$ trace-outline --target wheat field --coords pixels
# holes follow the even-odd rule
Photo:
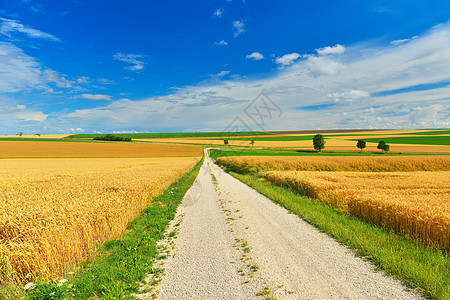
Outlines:
[[[368,172],[409,171],[450,171],[450,155],[440,155],[438,156],[299,156],[295,157],[291,156],[272,156],[268,157],[260,156],[245,156],[223,157],[218,158],[218,162],[240,173],[255,173],[259,171],[279,170],[328,171],[364,171]]]
[[[202,156],[203,152],[203,148],[198,146],[190,145],[143,144],[131,143],[73,142],[15,141],[0,141],[0,158],[71,158],[117,158],[121,157],[125,158],[130,157],[166,157],[181,156],[185,157]]]
[[[200,157],[169,157],[165,158],[149,158],[57,159],[0,159],[0,246],[0,282],[14,284],[22,281],[27,274],[47,278],[51,275],[64,273],[67,268],[84,260],[105,240],[114,238],[123,233],[128,223],[150,204],[152,197],[160,194],[173,182],[197,163]]]
[[[398,232],[409,234],[418,238],[426,243],[434,244],[442,249],[450,250],[450,171],[422,172],[326,172],[304,171],[270,171],[265,174],[268,180],[279,185],[287,186],[319,200],[343,212],[353,215],[370,222],[391,228]]]

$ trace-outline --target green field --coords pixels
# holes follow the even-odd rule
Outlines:
[[[411,135],[435,135],[450,134],[450,130],[434,130],[430,131],[422,132],[404,133],[406,134]]]
[[[148,139],[171,138],[177,138],[214,137],[218,137],[222,136],[225,137],[232,136],[230,137],[239,136],[245,136],[252,135],[250,136],[270,135],[270,133],[259,131],[255,132],[197,132],[175,133],[132,133],[116,134],[112,134],[115,136],[124,137],[128,137],[134,139]],[[91,139],[97,137],[103,136],[106,134],[79,134],[66,137],[66,139]]]
[[[403,153],[392,153],[370,152],[361,152],[357,151],[353,152],[330,152],[324,151],[320,152],[310,151],[280,150],[262,149],[251,149],[233,148],[231,149],[210,149],[209,152],[211,158],[215,160],[219,157],[236,156],[378,156],[383,155],[381,156],[418,155],[423,155],[415,153],[413,154]],[[428,154],[422,154],[425,155],[430,155]]]
[[[386,143],[397,144],[410,144],[433,145],[445,145],[450,146],[450,136],[413,136],[409,137],[393,137],[379,138],[363,139],[367,142],[372,142],[377,143],[381,140],[385,141]]]

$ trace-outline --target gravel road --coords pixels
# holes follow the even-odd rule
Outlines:
[[[226,173],[207,157],[194,184],[186,195],[168,232],[168,238],[161,243],[162,253],[168,253],[168,258],[160,261],[161,267],[165,270],[161,277],[161,281],[151,293],[139,295],[140,299],[150,299],[154,297],[161,299],[421,299],[417,294],[405,291],[405,287],[395,280],[375,271],[373,266],[357,257],[349,250],[318,230]]]

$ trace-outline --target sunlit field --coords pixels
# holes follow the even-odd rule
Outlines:
[[[63,275],[71,267],[87,258],[103,241],[118,237],[125,229],[129,221],[138,215],[147,205],[151,204],[152,197],[161,194],[169,185],[192,167],[201,158],[187,157],[169,157],[171,158],[83,159],[9,159],[0,160],[0,176],[2,180],[0,184],[0,281],[4,283],[15,283],[23,281],[28,274],[29,279],[38,277],[47,278],[51,275]]]

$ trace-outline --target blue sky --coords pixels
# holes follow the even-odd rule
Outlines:
[[[72,0],[0,0],[0,134],[31,133],[154,132],[223,130],[238,116],[252,130],[258,129],[252,118],[245,114],[245,108],[263,91],[283,113],[264,122],[265,130],[339,128],[450,128],[450,3],[446,0],[391,1],[339,0],[280,1],[242,0],[102,1]]]

